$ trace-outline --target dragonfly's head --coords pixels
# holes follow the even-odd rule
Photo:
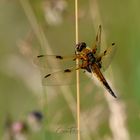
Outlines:
[[[76,47],[76,51],[79,52],[80,52],[87,47],[85,42],[81,42],[77,44]]]

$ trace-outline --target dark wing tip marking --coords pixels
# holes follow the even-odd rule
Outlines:
[[[71,70],[69,69],[65,69],[64,72],[71,72]]]
[[[38,55],[37,57],[39,58],[45,56],[43,55]]]
[[[52,75],[50,74],[46,74],[48,75],[44,76],[44,78],[46,78]]]
[[[61,59],[63,59],[63,57],[59,55],[57,55],[56,58]]]
[[[112,45],[113,46],[116,44],[113,42]]]

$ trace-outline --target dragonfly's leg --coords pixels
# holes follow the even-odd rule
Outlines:
[[[75,58],[73,60],[79,59],[79,60],[84,58],[79,54],[76,54]]]
[[[79,64],[79,66],[75,69],[77,70],[81,69],[85,69],[86,68],[82,65],[84,64]]]

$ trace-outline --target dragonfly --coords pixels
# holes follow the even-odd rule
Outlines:
[[[93,43],[92,48],[89,48],[85,42],[80,42],[77,44],[76,45],[75,50],[75,54],[71,56],[53,55],[37,55],[38,59],[44,59],[49,61],[50,60],[55,60],[63,63],[63,61],[68,60],[74,62],[75,62],[77,58],[79,61],[79,62],[78,66],[74,65],[74,66],[57,71],[48,73],[43,76],[43,83],[46,85],[54,85],[58,83],[59,84],[61,84],[61,82],[62,81],[63,84],[67,84],[68,79],[69,81],[68,83],[73,80],[69,79],[72,77],[70,75],[77,70],[82,70],[83,73],[87,72],[91,74],[91,76],[95,76],[110,94],[115,98],[117,98],[116,94],[113,91],[105,78],[102,73],[103,72],[108,68],[114,55],[116,48],[116,47],[115,43],[112,43],[111,46],[106,49],[102,52],[100,54],[101,44],[101,33],[102,29],[101,24],[98,29],[94,44]],[[63,80],[58,80],[57,79],[62,76],[63,78]]]

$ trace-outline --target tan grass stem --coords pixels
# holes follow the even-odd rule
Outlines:
[[[77,101],[77,140],[80,140],[80,83],[79,74],[79,70],[77,70],[76,73],[76,87]],[[75,40],[77,45],[78,41],[78,37],[79,39],[78,34],[78,0],[75,0]],[[76,66],[80,65],[79,64],[79,60],[77,58],[76,60]]]

